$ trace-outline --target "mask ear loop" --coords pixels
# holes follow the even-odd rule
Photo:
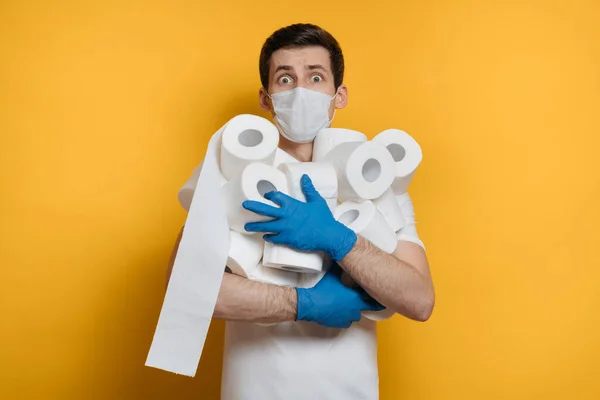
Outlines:
[[[330,121],[329,119],[329,124],[330,126],[335,117],[337,109],[334,104],[334,113],[331,119]],[[331,99],[330,102],[334,100],[337,96],[339,93],[339,87],[335,94]]]

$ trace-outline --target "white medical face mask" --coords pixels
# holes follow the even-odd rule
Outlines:
[[[275,121],[282,135],[291,141],[297,143],[305,143],[312,142],[316,136],[319,130],[328,127],[333,119],[329,120],[329,110],[331,102],[337,95],[337,92],[333,97],[327,94],[299,87],[289,91],[274,94],[269,96],[272,100],[275,116]]]

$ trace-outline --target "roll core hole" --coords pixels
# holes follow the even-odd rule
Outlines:
[[[262,143],[263,139],[263,135],[260,131],[253,129],[247,129],[240,133],[238,137],[239,143],[246,147],[254,147]]]
[[[398,162],[403,160],[406,155],[406,151],[404,147],[399,144],[395,143],[392,143],[387,146],[387,148],[389,152],[392,156],[395,162]]]
[[[262,198],[265,194],[272,191],[276,191],[277,190],[275,186],[270,182],[265,180],[259,180],[256,186],[259,193]]]
[[[341,223],[347,226],[356,221],[360,214],[358,210],[352,209],[341,214],[338,220]]]
[[[363,165],[362,169],[362,173],[365,180],[369,182],[374,182],[380,176],[381,172],[381,165],[378,160],[371,158],[366,161]]]

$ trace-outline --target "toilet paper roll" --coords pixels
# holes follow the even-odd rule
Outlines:
[[[198,166],[194,169],[190,177],[185,183],[178,193],[178,200],[181,206],[187,211],[189,210],[202,168],[204,161],[203,159]],[[221,187],[229,181],[220,173],[219,179],[219,183]]]
[[[296,287],[299,280],[299,273],[294,272],[265,267],[262,263],[259,263],[257,267],[249,274],[248,278],[255,281],[277,285],[281,286]]]
[[[405,225],[405,221],[402,210],[398,202],[394,193],[391,188],[386,190],[382,196],[378,198],[373,200],[373,202],[381,213],[382,213],[390,227],[396,232],[401,229]]]
[[[332,163],[328,162],[298,162],[294,163],[282,163],[279,168],[286,176],[288,188],[290,196],[302,201],[307,202],[301,186],[301,179],[304,174],[309,176],[315,188],[324,199],[337,199],[338,195],[338,181],[336,173]]]
[[[363,133],[349,129],[337,128],[324,128],[318,132],[313,143],[313,152],[312,161],[322,161],[329,152],[335,147],[343,143],[354,142],[367,142],[367,137]]]
[[[298,163],[300,162],[288,153],[283,150],[279,148],[277,148],[274,160],[273,166],[278,167],[282,164],[285,163]]]
[[[278,168],[286,175],[289,195],[305,203],[306,199],[301,187],[300,181],[302,176],[306,174],[310,177],[315,187],[323,197],[329,198],[330,202],[337,199],[337,179],[335,171],[331,163],[321,162],[297,162],[293,163],[283,163]],[[323,256],[321,253],[299,251],[288,247],[266,243],[264,248],[263,263],[266,267],[288,270],[304,273],[314,273],[322,270]]]
[[[370,141],[365,143],[358,142],[344,143],[337,146],[326,155],[325,160],[333,163],[338,179],[338,200],[343,201],[359,201],[365,199],[369,200],[381,197],[389,187],[394,179],[394,162],[392,156],[383,145]]]
[[[230,244],[227,265],[234,274],[248,278],[249,274],[255,269],[261,260],[263,253],[264,241],[261,235],[244,235],[238,232],[231,230],[230,233]]]
[[[394,230],[390,227],[381,213],[371,201],[357,202],[348,201],[343,203],[336,208],[334,215],[335,219],[362,236],[383,251],[390,254],[393,253],[397,246],[397,239]]]
[[[273,244],[266,241],[264,247],[263,256],[263,260],[262,264],[266,267],[271,268],[302,273],[315,273],[322,271],[323,259],[323,255],[318,252],[305,252],[296,250],[286,246]]]
[[[222,189],[226,205],[227,215],[230,229],[231,229],[246,235],[253,234],[253,232],[247,232],[244,227],[247,222],[266,221],[272,218],[254,213],[242,207],[242,203],[247,200],[252,200],[261,202],[273,206],[280,207],[262,196],[269,191],[279,191],[288,194],[286,177],[282,172],[271,165],[256,162],[250,164],[237,176],[224,185]]]
[[[395,313],[395,312],[389,309],[383,309],[385,310],[377,311],[362,311],[361,314],[366,318],[375,321],[380,321],[388,319],[392,317]]]
[[[333,213],[337,207],[339,203],[337,198],[328,198],[330,199],[325,199],[328,206],[331,212]]]
[[[395,165],[395,178],[392,184],[393,193],[400,194],[406,192],[408,187],[412,180],[416,171],[422,160],[422,150],[419,144],[408,134],[402,130],[394,129],[389,129],[380,133],[373,138],[373,141],[377,142],[386,147],[394,159]]]
[[[222,140],[220,165],[223,175],[229,180],[240,174],[247,165],[253,162],[261,162],[271,165],[273,164],[279,140],[279,134],[275,125],[266,119],[255,115],[245,114],[241,114],[231,119],[223,131]]]

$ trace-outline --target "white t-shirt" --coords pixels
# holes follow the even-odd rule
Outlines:
[[[304,321],[288,322],[267,326],[251,323],[226,321],[221,400],[370,400],[378,399],[378,380],[376,322],[364,318],[347,329],[335,329]],[[412,242],[424,247],[417,233],[414,209],[409,193],[405,193],[397,196],[406,224],[397,234],[398,239]],[[201,167],[200,164],[184,186],[180,189],[178,197],[182,206],[188,211]]]

